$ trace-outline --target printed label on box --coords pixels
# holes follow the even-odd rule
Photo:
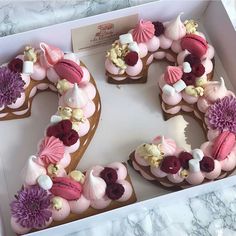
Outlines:
[[[126,33],[137,24],[138,18],[138,14],[134,14],[136,15],[132,15],[125,17],[119,18],[112,20],[100,23],[82,27],[78,28],[72,29],[72,40],[73,52],[77,53],[78,52],[82,50],[103,45],[110,44],[115,40],[119,38],[119,35]]]

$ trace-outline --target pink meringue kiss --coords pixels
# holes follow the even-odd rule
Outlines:
[[[56,84],[59,80],[60,78],[58,74],[56,73],[55,69],[51,67],[52,68],[47,69],[47,77],[51,82]]]
[[[139,50],[139,57],[142,58],[146,56],[148,52],[148,51],[147,47],[145,43],[140,43],[138,44]]]
[[[206,171],[205,176],[207,179],[213,180],[220,176],[221,172],[221,165],[219,161],[215,160],[214,161],[214,170],[210,172],[207,173]]]
[[[160,41],[158,37],[154,36],[147,42],[146,41],[147,48],[149,52],[153,52],[157,51],[160,45]]]
[[[178,93],[176,92],[172,95],[167,95],[163,93],[162,96],[163,101],[167,104],[170,105],[176,105],[182,100],[182,96],[181,93]]]
[[[63,220],[69,216],[70,212],[70,206],[68,202],[68,201],[63,198],[60,197],[56,197],[60,203],[60,206],[56,206],[52,207],[52,217],[54,221],[59,221]]]
[[[88,199],[83,196],[85,195],[81,195],[79,199],[78,200],[70,201],[69,202],[71,212],[75,214],[80,214],[87,210],[89,208],[90,204],[90,200],[88,200]]]
[[[175,183],[179,183],[183,182],[184,178],[180,176],[180,172],[179,172],[175,174],[168,174],[167,177],[170,182]]]
[[[88,83],[85,84],[85,83],[79,86],[84,91],[87,93],[89,99],[92,100],[94,99],[96,95],[96,91],[95,87],[92,83],[88,82]]]
[[[65,59],[61,59],[57,64],[55,64],[54,68],[56,72],[61,78],[61,79],[65,79],[71,83],[73,84],[75,83],[79,84],[81,81],[83,77],[83,72],[82,68],[78,64],[73,61]]]
[[[142,157],[138,154],[137,150],[135,150],[135,154],[134,152],[136,162],[140,165],[143,166],[149,166],[149,163]]]
[[[143,66],[142,60],[140,59],[138,59],[137,63],[133,66],[127,66],[126,70],[125,70],[128,75],[131,76],[135,76],[139,74],[142,70]]]
[[[167,173],[163,172],[159,167],[152,167],[151,165],[150,169],[151,173],[158,178],[163,178],[167,176]]]
[[[91,202],[90,206],[95,209],[103,209],[110,205],[110,204],[112,200],[110,199],[105,195],[105,196],[97,200],[91,201]]]
[[[223,161],[220,161],[222,170],[226,171],[230,171],[234,169],[236,165],[236,153],[235,155],[236,151],[234,147],[234,151],[229,154]]]
[[[90,79],[90,74],[88,70],[88,69],[83,66],[81,66],[82,72],[83,70],[83,75],[81,81],[80,80],[80,85],[87,85],[85,84],[89,83]]]
[[[173,41],[171,39],[167,38],[163,35],[161,35],[160,37],[159,35],[160,47],[160,48],[165,49],[169,49],[171,46]]]
[[[64,54],[59,48],[49,45],[45,43],[40,43],[40,48],[42,51],[40,55],[40,64],[44,67],[48,68],[53,66],[54,65],[60,60],[63,58]]]
[[[90,123],[88,119],[87,118],[84,122],[80,122],[79,124],[78,131],[79,137],[82,137],[86,135],[89,131],[90,127]]]
[[[157,51],[159,52],[155,52],[153,55],[155,59],[160,60],[164,58],[165,58],[166,54],[165,52]]]
[[[147,42],[154,36],[155,30],[154,26],[151,21],[145,21],[141,19],[132,32],[133,40],[137,42],[138,43],[145,43]]]
[[[65,152],[65,147],[63,143],[60,139],[56,138],[53,136],[49,137],[45,137],[42,141],[39,147],[38,159],[45,165],[54,164],[58,163],[63,157]]]
[[[13,104],[6,106],[12,109],[16,109],[20,107],[24,104],[25,100],[25,93],[24,92],[20,94],[22,95],[18,98],[17,99],[15,103],[11,103]]]
[[[183,100],[184,100],[189,104],[193,104],[197,102],[199,98],[200,97],[197,97],[189,95],[184,91],[182,93]]]
[[[117,201],[121,202],[128,201],[126,200],[130,199],[131,196],[133,191],[132,188],[131,184],[128,181],[124,180],[118,180],[117,183],[121,184],[124,188],[125,190],[123,194]]]
[[[95,105],[93,101],[89,101],[87,105],[84,107],[83,107],[82,111],[83,109],[84,116],[85,118],[89,118],[94,114],[96,109]]]
[[[18,222],[17,224],[17,219],[13,217],[11,217],[11,226],[15,233],[20,234],[18,235],[22,235],[27,233],[32,229],[30,228],[22,227]]]
[[[31,77],[32,79],[37,81],[42,80],[45,78],[46,78],[46,69],[39,64],[40,63],[35,63],[33,67],[33,74],[32,72]]]
[[[174,40],[171,46],[172,51],[178,54],[179,53],[182,51],[182,46],[181,48],[180,40],[176,40],[175,42]]]
[[[203,182],[204,178],[204,176],[202,172],[200,171],[196,172],[189,172],[189,174],[187,178],[186,177],[186,181],[190,184],[195,185],[201,184]]]
[[[114,75],[118,75],[120,71],[120,68],[116,67],[112,62],[111,60],[107,58],[105,61],[105,67],[106,69],[109,73]]]

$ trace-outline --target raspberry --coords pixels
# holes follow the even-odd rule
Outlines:
[[[125,189],[124,189],[123,185],[122,185],[118,183],[112,183],[114,184],[109,184],[106,189],[106,194],[108,197],[109,198],[112,200],[116,200],[120,198],[124,193]]]
[[[179,170],[181,167],[181,165],[179,159],[175,156],[168,156],[164,157],[163,161],[162,161],[160,169],[165,172],[168,173],[172,174],[176,174]]]
[[[66,119],[67,120],[63,120],[56,124],[56,125],[58,128],[62,133],[66,133],[69,132],[72,128],[72,122],[70,120]]]
[[[133,66],[137,63],[138,59],[138,53],[134,51],[130,51],[124,58],[125,63],[130,66]]]
[[[74,130],[72,128],[72,122],[69,120],[63,120],[58,123],[49,127],[48,128],[46,133],[48,137],[54,136],[54,137],[58,138],[62,141],[65,146],[70,146],[76,143],[79,138],[79,137],[78,133]]]
[[[69,131],[69,132],[62,136],[62,138],[60,139],[63,143],[66,146],[70,146],[76,143],[79,138],[79,137],[78,133],[74,130],[73,129]]]
[[[179,158],[178,156],[181,166],[185,169],[189,169],[189,165],[188,161],[192,159],[193,157],[190,153],[186,152],[182,152],[179,154]]]
[[[118,176],[116,170],[113,169],[108,167],[105,167],[103,171],[100,173],[100,177],[108,184],[111,184],[116,182],[118,178]]]
[[[189,63],[191,66],[191,67],[195,65],[199,65],[201,62],[200,58],[192,54],[188,54],[184,59],[184,61]]]
[[[206,156],[204,156],[202,160],[200,162],[200,168],[202,171],[209,172],[213,171],[215,166],[214,160],[210,157]]]
[[[190,85],[195,85],[195,81],[196,79],[195,75],[191,72],[189,73],[183,73],[183,75],[181,79],[184,81],[187,86]]]
[[[154,25],[155,31],[155,36],[157,36],[157,37],[163,34],[165,29],[163,23],[158,21],[156,22],[151,23]]]
[[[8,67],[12,72],[18,73],[22,73],[23,67],[23,61],[21,59],[17,58],[13,59],[13,60],[9,62]]]
[[[201,77],[205,72],[205,67],[201,64],[197,64],[199,65],[194,65],[192,66],[192,70],[193,74],[197,77]]]

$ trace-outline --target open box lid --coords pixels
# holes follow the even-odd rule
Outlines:
[[[173,1],[163,1],[149,3],[142,5],[86,18],[64,23],[10,36],[0,38],[0,49],[1,47],[0,63],[4,62],[12,57],[25,46],[25,43],[30,43],[33,45],[41,41],[45,41],[49,43],[54,44],[66,51],[71,51],[71,29],[81,26],[84,26],[99,22],[103,22],[115,18],[138,13],[140,18],[155,20],[157,19],[165,21],[174,17],[181,11],[185,12],[184,18],[194,18],[196,19],[203,18],[205,27],[208,32],[211,39],[218,52],[218,45],[219,47],[219,55],[222,61],[232,61],[233,56],[232,51],[235,52],[236,46],[233,42],[235,35],[231,32],[232,26],[229,21],[228,16],[221,2],[212,2],[201,0],[203,1],[186,1],[182,5],[180,0],[173,3]],[[200,192],[202,193],[219,189],[231,186],[235,183],[236,177],[229,177],[229,178],[212,183],[165,195],[125,207],[70,223],[49,229],[44,230],[44,235],[61,234],[63,228],[63,233],[71,233],[79,229],[81,230],[89,227],[107,219],[111,220],[115,218],[124,216],[140,207],[144,207],[151,208],[158,202],[165,204],[171,201],[176,201],[181,198],[196,196]],[[236,86],[236,81],[233,80],[233,75],[236,75],[232,65],[227,64],[225,67],[232,80]],[[224,29],[228,36],[229,44],[225,43],[224,38],[220,37],[223,34],[219,32],[219,28]],[[223,40],[224,45],[231,46],[229,53],[225,51],[222,45]],[[215,20],[215,15],[221,15],[221,21],[217,22]],[[43,232],[39,231],[28,235],[39,235]],[[171,2],[172,6],[171,10],[169,7],[170,2]],[[165,12],[167,8],[169,12]],[[164,11],[166,15],[162,15]]]

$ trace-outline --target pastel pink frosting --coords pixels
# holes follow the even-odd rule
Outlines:
[[[164,74],[164,79],[166,82],[166,83],[171,85],[175,83],[181,79],[183,74],[182,68],[175,66],[167,66],[166,70]]]
[[[59,162],[63,157],[65,152],[65,147],[62,141],[57,138],[56,138],[53,136],[49,137],[45,137],[42,141],[39,147],[38,157],[38,161],[42,162],[44,165],[55,164]]]
[[[138,43],[145,43],[149,41],[154,35],[155,30],[154,27],[154,26],[151,21],[146,21],[141,19],[134,29],[133,28],[132,34],[134,41],[136,41]]]

